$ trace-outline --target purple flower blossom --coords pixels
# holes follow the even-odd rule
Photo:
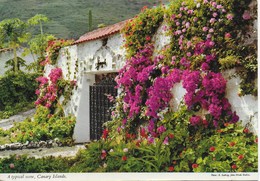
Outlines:
[[[157,128],[157,132],[160,134],[164,133],[166,130],[166,129],[163,125]]]
[[[214,31],[213,27],[212,29],[211,27],[209,30],[210,33],[213,33]]]
[[[182,28],[182,32],[185,33],[186,31],[185,27],[183,30]]]
[[[218,121],[214,120],[213,123],[214,127],[217,128],[218,126]]]
[[[212,116],[214,116],[215,119],[219,119],[222,113],[222,107],[218,105],[214,104],[210,104],[209,107],[209,112],[210,112]]]
[[[164,145],[169,145],[169,139],[170,138],[166,137],[163,142]]]
[[[209,66],[206,62],[203,62],[201,66],[202,70],[205,71],[209,70],[210,67]]]
[[[148,137],[148,139],[147,139],[149,144],[153,144],[154,142],[154,138],[152,137]]]
[[[201,120],[202,120],[200,116],[192,116],[189,121],[191,122],[189,123],[193,126],[197,126],[196,125],[200,124]]]
[[[215,11],[212,15],[214,18],[218,16],[218,15]]]
[[[192,19],[194,20],[192,21],[197,22],[198,20],[198,18],[196,17]]]
[[[204,0],[203,2],[204,4],[208,3],[208,0]]]
[[[189,57],[193,56],[192,55],[191,52],[187,52],[186,56],[187,55]]]

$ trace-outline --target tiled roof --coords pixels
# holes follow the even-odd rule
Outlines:
[[[110,25],[106,27],[97,29],[93,31],[87,33],[82,36],[72,44],[77,44],[98,39],[107,37],[113,34],[117,33],[123,28],[125,24],[128,20],[126,20],[112,25]]]

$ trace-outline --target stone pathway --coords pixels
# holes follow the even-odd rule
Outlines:
[[[4,129],[5,130],[10,129],[13,125],[14,122],[20,122],[24,120],[28,117],[32,117],[34,114],[36,110],[35,109],[31,109],[31,110],[26,111],[10,117],[11,118],[5,119],[0,120],[0,127]]]
[[[74,145],[76,146],[68,147],[60,147],[46,148],[30,149],[16,150],[12,150],[0,151],[0,158],[3,158],[8,157],[11,155],[27,155],[30,157],[40,158],[43,157],[48,156],[52,156],[59,157],[57,156],[67,157],[71,157],[75,156],[80,149],[85,149],[85,145]]]

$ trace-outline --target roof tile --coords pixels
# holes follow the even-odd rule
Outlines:
[[[77,40],[72,44],[77,44],[81,43],[98,39],[107,37],[118,32],[123,28],[125,24],[128,20],[127,20],[111,25],[110,25],[106,27],[97,29],[93,31],[87,33],[83,35]]]

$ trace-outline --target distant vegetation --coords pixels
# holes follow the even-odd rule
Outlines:
[[[76,39],[85,33],[89,30],[89,19],[88,21],[89,10],[93,11],[92,12],[93,20],[92,29],[96,29],[99,24],[103,24],[108,25],[116,23],[123,20],[131,18],[138,14],[143,6],[151,6],[159,4],[161,0],[92,0],[0,0],[0,21],[9,18],[19,18],[22,20],[26,20],[32,17],[36,14],[43,14],[47,16],[50,20],[44,27],[45,32],[52,34],[59,38],[72,38]],[[164,3],[168,2],[168,0],[161,1]],[[35,27],[35,33],[37,30]]]

